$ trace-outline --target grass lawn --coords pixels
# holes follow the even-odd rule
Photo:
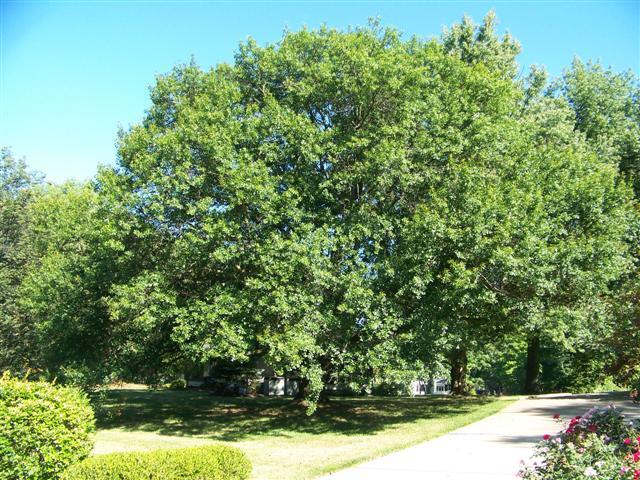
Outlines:
[[[112,418],[99,424],[95,453],[201,445],[205,443],[220,442],[238,447],[247,453],[254,466],[253,477],[257,479],[307,479],[382,455],[440,435],[495,413],[514,399],[455,398],[441,397],[394,398],[384,397],[352,398],[335,398],[325,405],[321,405],[314,416],[306,417],[304,408],[286,398],[240,398],[218,397],[199,391],[152,391],[131,389],[109,391],[107,405]]]

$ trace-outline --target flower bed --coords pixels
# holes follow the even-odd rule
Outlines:
[[[545,435],[536,449],[535,462],[521,470],[520,476],[527,480],[556,480],[601,479],[640,480],[640,421],[627,419],[618,408],[611,405],[603,408],[594,407],[583,415],[575,417],[566,422],[562,431],[558,436]],[[557,421],[563,421],[557,414]]]

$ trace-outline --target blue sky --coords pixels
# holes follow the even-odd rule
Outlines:
[[[458,21],[465,12],[478,21],[491,7],[497,12],[501,31],[508,30],[522,43],[523,51],[518,61],[524,70],[531,64],[544,64],[553,75],[560,74],[576,55],[583,59],[597,59],[617,70],[640,70],[640,0],[566,1],[543,0],[533,1],[278,1],[18,1],[0,0],[0,146],[10,146],[16,156],[24,156],[31,167],[44,172],[51,181],[59,182],[68,178],[87,179],[95,174],[97,165],[114,163],[116,130],[140,121],[149,104],[148,89],[157,74],[167,72],[175,64],[189,61],[192,55],[202,67],[231,61],[239,43],[250,36],[262,43],[277,41],[284,28],[297,29],[305,25],[314,27],[326,22],[329,26],[344,27],[366,24],[368,17],[379,17],[384,25],[395,26],[407,35],[438,36],[443,27]]]

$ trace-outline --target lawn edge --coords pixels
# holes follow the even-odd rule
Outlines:
[[[356,459],[348,460],[332,465],[315,469],[310,472],[311,476],[306,478],[316,479],[322,476],[352,467],[395,452],[406,449],[418,444],[435,439],[446,434],[499,413],[507,407],[522,398],[521,396],[515,396],[504,398],[496,399],[495,404],[500,407],[494,411],[492,410],[486,413],[478,414],[478,412],[474,412],[460,419],[460,422],[450,428],[443,429],[442,431],[434,435],[429,435],[394,446],[381,449],[373,454],[365,455]]]

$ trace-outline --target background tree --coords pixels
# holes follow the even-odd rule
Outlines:
[[[596,305],[609,288],[629,267],[626,243],[633,219],[629,196],[612,161],[575,135],[571,107],[563,100],[541,96],[545,82],[544,72],[535,70],[527,83],[510,83],[511,88],[523,88],[520,95],[503,96],[504,110],[491,118],[491,129],[480,121],[463,123],[455,130],[463,132],[466,126],[479,135],[465,134],[466,143],[451,157],[441,184],[432,190],[424,188],[423,204],[412,218],[404,246],[404,267],[412,274],[404,278],[401,303],[419,312],[412,332],[427,332],[418,339],[450,337],[449,358],[452,369],[452,389],[461,394],[465,389],[466,360],[475,347],[502,338],[499,333],[525,334],[528,338],[525,390],[534,391],[539,388],[541,337],[572,352],[581,349],[575,343],[587,332],[602,333],[604,325]],[[502,79],[514,79],[514,49],[506,48],[502,57],[512,59],[498,64],[481,56],[510,43],[494,38],[490,15],[483,26],[474,26],[468,19],[445,35],[444,44],[453,56],[464,59],[468,64],[484,67]],[[483,114],[491,110],[481,103]],[[459,93],[462,98],[471,88]],[[480,99],[492,98],[485,93]]]
[[[19,315],[28,322],[30,334],[36,337],[34,344],[30,346],[28,366],[38,372],[57,377],[63,382],[67,376],[71,380],[89,384],[101,382],[109,343],[111,339],[104,299],[108,294],[112,277],[116,276],[118,254],[122,247],[114,242],[105,216],[99,214],[99,199],[91,185],[69,183],[59,186],[50,185],[40,190],[38,196],[29,204],[26,215],[29,220],[23,231],[23,237],[29,246],[33,259],[26,268],[21,282],[17,289],[17,306]]]
[[[576,58],[554,87],[553,91],[567,99],[575,114],[575,129],[583,133],[599,154],[618,163],[621,172],[630,177],[637,196],[640,195],[640,84],[636,75],[631,71],[619,73],[603,68],[602,64],[590,62],[585,63]]]
[[[633,185],[636,201],[640,198],[640,85],[637,75],[630,71],[619,73],[596,62],[583,62],[576,58],[560,80],[554,86],[553,93],[566,98],[574,113],[576,130],[582,133],[601,156],[618,164],[621,172]],[[595,342],[601,350],[613,355],[606,361],[610,371],[617,372],[619,381],[628,382],[637,370],[634,353],[638,344],[634,329],[637,324],[637,305],[640,253],[638,249],[637,225],[634,234],[630,235],[629,242],[635,257],[635,267],[622,279],[610,297],[609,328],[608,333],[599,339],[608,338],[603,342]]]
[[[32,336],[32,326],[21,317],[16,306],[19,298],[17,291],[27,266],[33,257],[28,244],[23,237],[25,228],[28,223],[28,207],[36,194],[35,189],[42,181],[42,177],[37,173],[29,171],[24,160],[14,158],[10,150],[5,148],[0,151],[0,369],[11,368],[22,371],[28,362],[29,349],[33,347]]]
[[[444,29],[441,39],[442,44],[446,52],[471,65],[481,64],[504,78],[515,79],[518,74],[518,65],[516,59],[521,50],[519,42],[507,33],[500,38],[496,32],[497,20],[495,12],[491,9],[484,18],[481,24],[476,24],[469,16],[465,15],[460,23]]]

